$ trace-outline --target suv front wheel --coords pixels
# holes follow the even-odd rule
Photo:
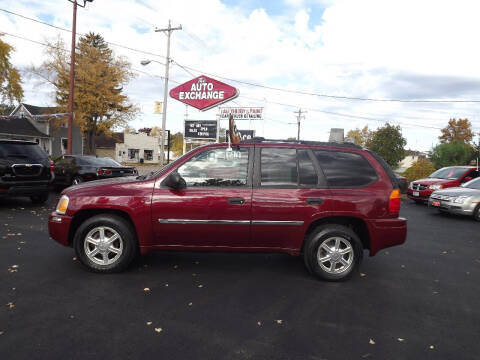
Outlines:
[[[80,225],[75,234],[73,243],[78,259],[92,271],[106,273],[119,272],[125,269],[132,261],[137,253],[137,244],[136,237],[131,225],[125,220],[119,216],[107,214],[102,214],[90,218]]]
[[[306,267],[312,274],[321,279],[329,281],[340,281],[348,279],[359,266],[363,256],[363,247],[361,242],[357,235],[349,228],[345,226],[337,224],[326,224],[317,228],[307,237],[304,249],[304,259]]]

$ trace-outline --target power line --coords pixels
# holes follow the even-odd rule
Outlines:
[[[54,25],[32,18],[4,9],[0,8],[0,11],[19,17],[47,26],[60,30],[71,33],[72,31],[69,29]],[[165,56],[164,56],[146,51],[137,49],[117,43],[106,41],[105,42],[110,45],[115,46],[136,52],[152,56],[160,57],[165,59]],[[86,34],[84,34],[78,33],[82,36],[86,36]]]
[[[354,97],[335,95],[320,93],[308,92],[281,88],[240,80],[230,78],[196,69],[192,67],[179,64],[177,61],[176,64],[184,68],[211,76],[230,81],[250,86],[257,87],[282,92],[295,94],[312,96],[342,100],[365,101],[372,102],[387,102],[410,103],[480,103],[480,100],[464,99],[448,99],[444,100],[438,99],[428,99],[424,100],[416,99],[390,99]],[[71,30],[57,26],[32,18],[4,9],[0,8],[0,11],[48,26],[57,29],[68,32],[71,32]],[[164,56],[146,51],[115,43],[106,41],[110,45],[120,47],[132,51],[154,56],[165,58]]]

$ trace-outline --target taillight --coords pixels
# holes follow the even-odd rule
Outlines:
[[[111,170],[107,169],[98,169],[97,171],[97,175],[110,175],[112,174]]]
[[[50,161],[50,173],[53,174],[54,172],[54,163],[51,159]]]
[[[399,189],[394,189],[391,193],[389,199],[389,213],[393,214],[397,214],[400,212],[401,202],[401,193]]]

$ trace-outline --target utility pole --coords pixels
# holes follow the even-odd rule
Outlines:
[[[74,87],[75,77],[75,54],[76,32],[76,23],[77,5],[84,8],[86,6],[86,2],[93,2],[93,0],[83,0],[83,6],[78,4],[76,0],[67,0],[73,3],[73,11],[72,34],[72,38],[70,66],[69,98],[68,103],[68,117],[67,154],[72,155],[73,131],[72,132],[73,124]]]
[[[305,119],[305,116],[301,114],[304,114],[308,112],[304,111],[303,111],[300,109],[296,112],[293,113],[297,114],[297,126],[298,130],[297,137],[297,141],[300,141],[300,131],[301,119]]]
[[[160,29],[155,29],[155,32],[162,32],[166,33],[167,37],[167,51],[166,64],[165,75],[164,94],[164,98],[162,120],[162,128],[161,139],[160,156],[161,166],[165,165],[164,164],[164,160],[165,156],[164,151],[165,136],[166,126],[166,115],[167,109],[168,89],[169,70],[170,56],[170,41],[171,33],[176,30],[183,30],[181,25],[172,29],[171,25],[171,21],[169,19],[168,28]]]

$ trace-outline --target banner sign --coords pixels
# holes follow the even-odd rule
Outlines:
[[[186,120],[185,125],[184,138],[205,139],[216,139],[217,133],[217,121],[213,120],[214,121],[206,120]]]
[[[232,115],[234,120],[263,120],[263,107],[219,107],[220,113],[220,119],[229,119],[229,116]]]
[[[255,137],[255,130],[238,130],[239,134],[240,132],[241,140],[246,140],[251,139]],[[229,130],[226,130],[225,135],[226,139],[228,139],[229,134]]]
[[[203,111],[207,110],[233,99],[239,95],[239,91],[234,87],[204,75],[198,77],[176,87],[170,90],[170,97]]]

